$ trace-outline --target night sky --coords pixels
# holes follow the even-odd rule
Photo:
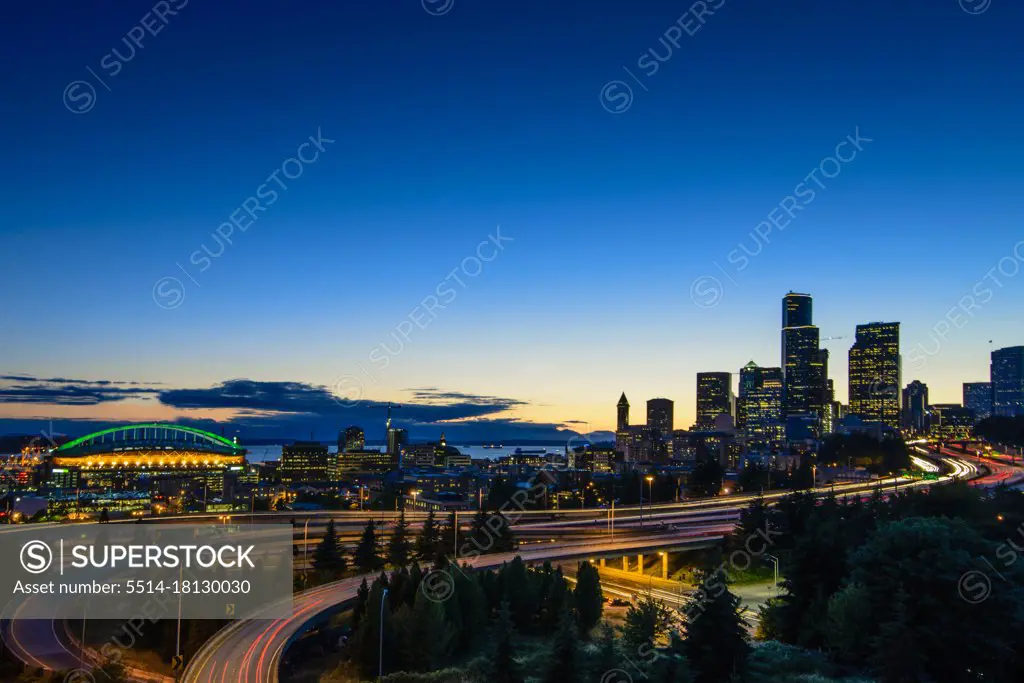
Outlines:
[[[647,397],[675,399],[677,429],[691,425],[697,371],[737,371],[749,361],[778,366],[781,297],[789,290],[810,292],[826,345],[839,400],[846,397],[846,359],[856,323],[901,321],[905,379],[927,382],[933,402],[959,402],[961,382],[988,380],[988,349],[1024,343],[1024,206],[1021,123],[1024,119],[1024,5],[1014,0],[870,0],[562,2],[191,0],[9,3],[2,23],[4,200],[1,204],[0,432],[37,432],[49,422],[68,434],[123,420],[233,421],[244,436],[329,437],[348,423],[381,429],[387,400],[407,406],[395,417],[419,438],[554,438],[558,429],[613,429],[615,400],[625,390],[640,422]]]

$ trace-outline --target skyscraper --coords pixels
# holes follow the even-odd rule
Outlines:
[[[397,428],[389,427],[387,431],[387,452],[392,458],[392,462],[401,466],[401,455],[404,448],[408,443],[408,431],[403,428]]]
[[[923,434],[929,432],[929,408],[928,389],[927,385],[915,379],[903,389],[901,417],[902,426],[915,434]]]
[[[899,426],[900,406],[901,366],[899,348],[899,323],[887,323],[877,322],[856,326],[856,339],[849,352],[849,413],[860,416],[863,420],[877,421],[895,429]]]
[[[696,426],[698,430],[710,430],[714,429],[715,418],[720,415],[732,415],[733,409],[733,394],[731,384],[731,372],[706,372],[697,374],[697,413]]]
[[[991,357],[992,411],[995,416],[1015,416],[1024,415],[1024,345],[999,349],[992,352]]]
[[[670,437],[674,428],[674,404],[672,400],[663,398],[655,398],[647,401],[647,426],[657,431],[657,433],[664,437]]]
[[[975,382],[971,383],[963,383],[963,406],[974,411],[975,418],[978,422],[991,416],[993,407],[992,388],[992,382]]]
[[[783,299],[781,349],[781,364],[784,386],[783,409],[784,416],[808,415],[821,419],[825,408],[824,402],[827,384],[827,355],[823,356],[819,347],[819,329],[812,324],[812,299],[810,295],[790,292]]]
[[[626,453],[630,442],[629,426],[629,410],[630,406],[627,398],[624,392],[623,392],[617,404],[616,448],[618,452]]]
[[[740,370],[739,395],[737,406],[737,427],[748,441],[748,446],[766,446],[783,438],[782,402],[783,384],[781,367],[759,367],[752,361]]]

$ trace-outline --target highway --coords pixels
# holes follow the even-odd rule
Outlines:
[[[484,555],[471,561],[475,566],[493,567],[519,554],[527,561],[594,558],[600,555],[630,554],[689,547],[719,540],[735,526],[740,510],[758,497],[747,493],[709,499],[616,508],[528,511],[510,511],[520,548],[515,554]],[[293,618],[282,620],[246,620],[233,623],[217,634],[202,650],[186,670],[185,681],[277,681],[277,668],[289,642],[300,635],[311,620],[352,598],[363,577],[356,577],[295,595]],[[60,634],[64,629],[48,621],[21,621],[16,618],[3,624],[0,634],[16,656],[28,665],[46,669],[64,669],[78,664],[78,649]],[[366,511],[300,513],[290,512],[233,515],[232,522],[281,522],[296,518],[296,543],[300,548],[295,567],[303,567],[302,546],[307,519],[310,546],[317,542],[328,519],[335,519],[345,540],[351,543],[368,519],[390,522],[397,517],[394,512]],[[951,480],[948,475],[937,482],[898,477],[866,482],[838,484],[817,490],[818,495],[866,495],[879,488],[914,488]],[[962,454],[945,455],[958,478],[977,476],[977,468]],[[220,521],[218,515],[189,515],[146,519],[158,523],[208,523]],[[787,491],[765,491],[764,500],[771,502],[791,493]],[[423,513],[406,514],[414,530],[427,515]],[[38,525],[18,525],[0,532],[30,531]],[[463,530],[474,512],[459,515]]]
[[[267,620],[244,620],[230,624],[206,644],[188,666],[183,680],[188,683],[277,683],[279,667],[287,647],[323,612],[337,608],[355,598],[356,590],[364,577],[354,577],[297,594],[294,599],[294,614],[290,619]],[[602,555],[633,554],[699,547],[721,541],[732,528],[739,513],[755,496],[733,496],[725,505],[717,499],[655,506],[656,512],[646,517],[644,531],[639,531],[639,515],[630,515],[623,519],[616,513],[615,530],[627,523],[638,534],[615,540],[599,541],[527,545],[512,553],[479,556],[468,563],[479,568],[494,567],[519,555],[526,561],[593,559]],[[669,522],[677,520],[684,525],[688,514],[691,521],[715,522],[695,515],[695,508],[718,508],[725,519],[717,530],[702,523],[698,529],[683,529]],[[878,488],[879,482],[836,485],[835,493],[842,495],[862,495]],[[933,485],[938,482],[899,478],[885,482],[903,488]],[[592,519],[561,523],[577,526],[595,523]],[[775,492],[764,495],[769,501],[791,492]],[[832,488],[823,488],[816,491],[822,496],[831,494]],[[939,482],[952,480],[952,476],[940,477]],[[365,576],[371,581],[377,574]],[[521,522],[525,527],[532,522]]]
[[[295,613],[290,619],[238,621],[225,628],[203,647],[187,669],[183,680],[187,683],[220,683],[250,681],[277,682],[279,665],[286,647],[320,613],[355,599],[356,592],[363,578],[374,579],[377,574],[355,577],[316,588],[296,595],[293,604]],[[470,559],[465,563],[478,568],[497,567],[519,555],[527,562],[541,562],[545,560],[576,560],[594,558],[602,554],[654,552],[658,549],[684,549],[719,543],[723,535],[708,535],[702,531],[692,532],[681,531],[675,533],[624,539],[616,542],[567,544],[543,544],[536,547],[521,548],[515,552],[485,555]]]

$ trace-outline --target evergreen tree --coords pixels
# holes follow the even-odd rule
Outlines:
[[[328,520],[324,536],[316,548],[313,555],[313,568],[326,579],[338,578],[336,577],[347,569],[347,562],[343,556],[333,520]]]
[[[359,627],[350,643],[352,658],[365,678],[377,678],[379,665],[378,658],[383,644],[383,674],[387,673],[395,670],[397,652],[394,626],[388,596],[384,593],[385,585],[379,580],[375,580],[370,590],[365,612],[360,622]]]
[[[600,636],[597,643],[598,649],[596,657],[592,659],[592,665],[588,679],[596,681],[605,680],[608,672],[621,668],[622,659],[616,647],[616,637],[615,630],[605,623],[600,630]]]
[[[435,557],[433,558],[435,566],[442,566],[448,561],[456,557],[456,542],[460,543],[464,543],[467,539],[458,534],[460,538],[456,540],[457,512],[453,510],[450,514],[444,526],[440,528]]]
[[[365,576],[357,590],[357,596],[356,603],[353,610],[352,623],[352,627],[353,631],[357,630],[360,622],[363,616],[366,612],[370,590]]]
[[[559,627],[562,613],[570,602],[569,588],[560,568],[544,574],[547,584],[542,591],[541,614],[541,628],[546,633],[554,633]]]
[[[380,568],[383,564],[378,554],[378,543],[375,523],[372,519],[368,520],[356,549],[354,557],[355,563],[360,572],[369,572]]]
[[[456,640],[452,627],[445,619],[445,608],[443,604],[432,599],[422,590],[416,594],[414,606],[402,605],[395,619],[396,640],[398,663],[403,671],[430,671],[439,668],[442,661],[451,652]]]
[[[598,569],[589,562],[583,561],[578,566],[576,587],[574,591],[574,603],[579,631],[584,639],[588,638],[590,630],[599,622],[603,611],[603,593]]]
[[[631,605],[627,610],[622,628],[623,640],[629,650],[638,650],[642,647],[653,647],[656,640],[665,634],[669,627],[669,615],[663,603],[647,596],[635,605]]]
[[[683,642],[673,633],[670,645],[666,652],[661,653],[653,663],[652,674],[653,683],[694,683],[694,676],[689,662],[685,655]]]
[[[559,627],[555,635],[546,672],[543,678],[544,683],[577,683],[583,679],[583,673],[580,660],[579,646],[575,623],[572,613],[566,606],[560,616]]]
[[[917,630],[912,625],[908,614],[907,593],[901,588],[895,597],[892,617],[880,625],[878,634],[873,640],[873,653],[870,659],[872,666],[885,683],[916,683],[921,680],[924,667]]]
[[[391,565],[397,567],[403,567],[407,565],[410,559],[412,549],[408,536],[408,528],[403,511],[400,515],[390,537],[388,547],[388,560]]]
[[[489,683],[525,683],[518,663],[515,659],[512,639],[514,628],[509,604],[504,602],[498,612],[498,619],[496,628],[495,649],[490,661],[487,679]]]
[[[423,576],[419,563],[414,561],[409,571],[409,576],[407,588],[404,595],[405,601],[411,608],[414,604],[415,596],[419,591]]]
[[[533,574],[528,569],[520,556],[516,556],[511,562],[503,566],[499,576],[502,587],[502,599],[509,603],[513,621],[518,629],[523,630],[529,628],[535,615],[538,611],[538,587],[535,583]]]
[[[488,610],[486,598],[478,580],[479,573],[470,573],[471,569],[468,566],[461,570],[454,568],[453,578],[455,583],[453,598],[445,603],[449,623],[452,625],[457,647],[465,651],[485,629],[488,619]]]
[[[416,539],[415,548],[416,558],[423,562],[433,562],[437,553],[438,535],[438,530],[435,519],[433,510],[430,510],[421,530]]]
[[[695,683],[718,683],[728,680],[732,674],[743,675],[750,648],[744,623],[741,617],[739,598],[730,592],[725,584],[721,583],[713,590],[705,592],[705,597],[693,599],[703,601],[686,609],[689,618],[682,650],[696,672]]]

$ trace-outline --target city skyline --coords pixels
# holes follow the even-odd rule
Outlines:
[[[247,434],[258,439],[290,439],[318,432],[320,440],[330,441],[349,425],[366,426],[370,441],[385,441],[384,415],[390,402],[363,398],[361,383],[341,382],[330,388],[292,382],[227,381],[215,387],[184,389],[153,382],[90,380],[8,374],[0,376],[0,424],[4,433],[39,431],[41,422],[63,421],[59,415],[30,416],[41,405],[59,414],[61,409],[97,417],[63,417],[71,429],[42,425],[42,431],[80,435],[101,424],[137,421],[191,422],[228,434]],[[526,404],[518,399],[445,391],[432,386],[403,391],[413,400],[393,401],[404,409],[394,417],[395,425],[411,425],[416,439],[432,438],[434,431],[448,429],[455,441],[540,440],[563,438],[574,433],[602,432],[615,433],[616,419],[608,401],[602,403],[607,422],[567,420],[549,423],[518,421],[514,413]],[[697,413],[702,377],[729,377],[731,415],[736,418],[736,398],[741,393],[741,372],[703,371],[695,374],[697,391],[691,386],[690,401],[665,393],[643,398],[649,415],[653,404],[666,400],[670,425],[673,411],[679,416],[678,429],[700,426]],[[960,401],[938,400],[929,382],[895,365],[893,372],[902,378],[895,390],[875,391],[874,370],[860,372],[866,397],[898,395],[911,381],[922,381],[929,387],[931,404],[963,404],[967,385],[986,384],[972,379],[959,382]],[[105,408],[133,403],[133,418],[102,417]],[[829,380],[837,381],[833,375],[847,364],[835,363],[829,370]],[[677,412],[676,405],[693,406],[692,417]],[[15,406],[22,406],[29,418],[10,414]],[[874,330],[879,323],[857,324],[857,330]],[[890,412],[887,419],[892,427],[901,419]],[[1001,350],[1019,354],[1019,344]],[[850,410],[847,397],[835,397]],[[159,408],[147,410],[145,406],[156,402]],[[859,348],[856,340],[849,349],[851,353]],[[794,295],[790,292],[783,297],[784,302]],[[379,421],[381,434],[375,435]]]

